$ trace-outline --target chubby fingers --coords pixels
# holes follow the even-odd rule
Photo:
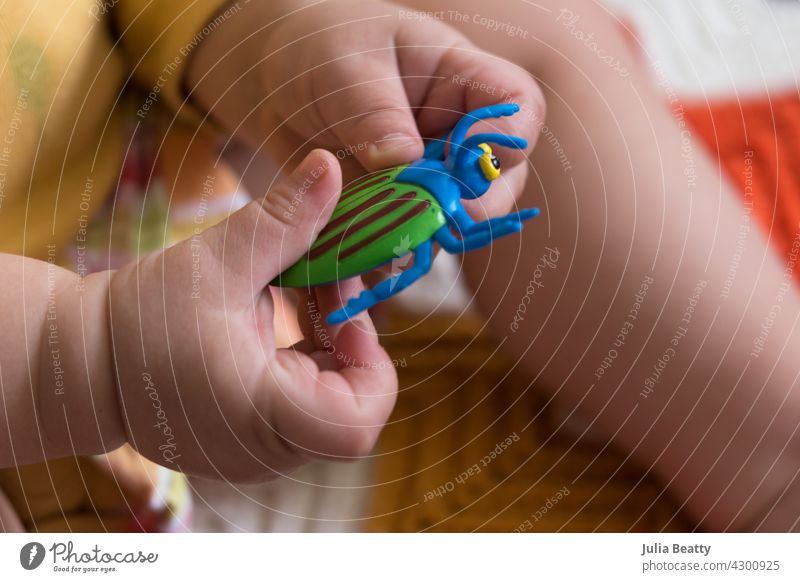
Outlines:
[[[412,161],[423,155],[423,144],[393,51],[389,48],[368,53],[345,55],[339,63],[335,74],[323,76],[321,92],[326,95],[318,102],[318,108],[329,129],[366,169],[372,171]]]
[[[340,291],[331,286],[321,289],[321,297],[314,297],[305,307],[305,329],[307,334],[303,349],[278,350],[274,363],[270,368],[276,387],[270,400],[269,407],[274,429],[290,449],[305,458],[351,459],[369,454],[394,405],[397,391],[397,376],[391,360],[379,343],[377,335],[368,315],[362,314],[338,327],[325,324],[326,313],[342,303],[335,297]],[[362,287],[358,279],[345,282],[346,293],[358,293]]]
[[[341,188],[341,172],[337,159],[329,152],[317,149],[310,152],[291,174],[280,179],[265,195],[249,204],[218,225],[208,229],[200,236],[206,249],[221,267],[227,297],[236,305],[249,304],[272,280],[306,253],[326,223],[338,199]]]
[[[431,30],[427,27],[404,26],[399,31],[397,41],[406,55],[404,61],[409,68],[418,67],[433,53],[437,53],[438,63],[417,120],[423,135],[438,137],[455,125],[464,114],[483,107],[500,103],[517,103],[522,110],[512,117],[489,120],[475,124],[470,133],[492,132],[518,136],[528,140],[529,146],[524,152],[500,147],[498,153],[506,168],[521,163],[534,146],[544,123],[546,106],[543,94],[538,84],[526,69],[480,49],[460,34],[439,23],[431,22],[428,27],[440,27],[448,33],[434,36],[442,39],[442,47],[430,48]]]

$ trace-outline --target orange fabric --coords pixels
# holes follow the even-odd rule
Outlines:
[[[696,133],[707,145],[733,183],[738,186],[745,202],[752,202],[754,218],[768,236],[771,246],[785,258],[790,252],[792,243],[800,231],[800,109],[800,96],[796,91],[776,96],[767,96],[745,100],[718,100],[709,105],[704,103],[685,106],[686,117]],[[752,160],[749,166],[746,159]]]

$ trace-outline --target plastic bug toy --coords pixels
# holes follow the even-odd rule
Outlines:
[[[476,223],[464,209],[460,199],[475,199],[483,195],[500,175],[500,164],[489,144],[518,149],[527,148],[527,141],[521,138],[494,133],[484,133],[466,137],[469,128],[479,120],[513,115],[520,110],[517,104],[499,104],[479,109],[463,116],[446,139],[428,143],[423,159],[366,177],[343,191],[329,221],[305,256],[274,280],[273,285],[285,287],[307,287],[331,283],[361,274],[393,261],[400,261],[413,251],[413,265],[349,300],[346,305],[327,316],[328,323],[337,324],[399,293],[428,272],[431,266],[434,240],[449,253],[461,253],[486,246],[498,238],[521,231],[523,222],[538,215],[540,210],[533,208]],[[449,153],[445,156],[445,146],[449,143]]]

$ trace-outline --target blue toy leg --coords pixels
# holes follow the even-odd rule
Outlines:
[[[522,223],[515,221],[506,221],[496,226],[492,231],[486,230],[481,230],[475,233],[467,234],[463,239],[459,239],[451,233],[449,226],[444,226],[437,231],[434,237],[437,242],[449,253],[454,254],[462,253],[478,249],[490,244],[496,239],[511,234],[521,232],[522,228]]]
[[[366,289],[357,297],[350,299],[345,306],[331,313],[327,318],[328,323],[333,325],[341,323],[354,316],[395,295],[412,284],[429,271],[432,263],[432,243],[429,239],[414,249],[414,263],[410,268],[398,275],[382,281],[371,289]]]
[[[449,142],[449,132],[441,136],[440,138],[431,140],[426,143],[424,151],[423,158],[430,160],[437,160],[442,161],[446,158],[445,153],[445,147]]]
[[[470,236],[484,231],[488,231],[496,238],[503,236],[502,232],[506,229],[506,224],[515,222],[520,223],[538,216],[540,212],[538,208],[526,209],[500,217],[492,218],[475,224],[465,230],[465,235]]]

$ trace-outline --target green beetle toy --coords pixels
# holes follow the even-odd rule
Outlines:
[[[499,104],[475,110],[461,119],[446,139],[431,142],[426,147],[424,157],[415,162],[365,177],[343,191],[329,221],[305,256],[277,277],[271,284],[283,287],[308,287],[333,283],[362,274],[413,252],[414,263],[411,267],[363,292],[327,317],[329,324],[338,324],[405,289],[430,270],[435,240],[449,253],[461,253],[483,247],[500,237],[521,231],[523,222],[538,215],[540,210],[533,208],[476,223],[466,212],[460,200],[481,197],[500,174],[500,164],[489,144],[518,149],[527,148],[527,141],[521,138],[494,133],[477,134],[466,138],[469,128],[479,120],[513,115],[520,110],[517,104]],[[449,153],[445,156],[445,148],[449,143]]]

